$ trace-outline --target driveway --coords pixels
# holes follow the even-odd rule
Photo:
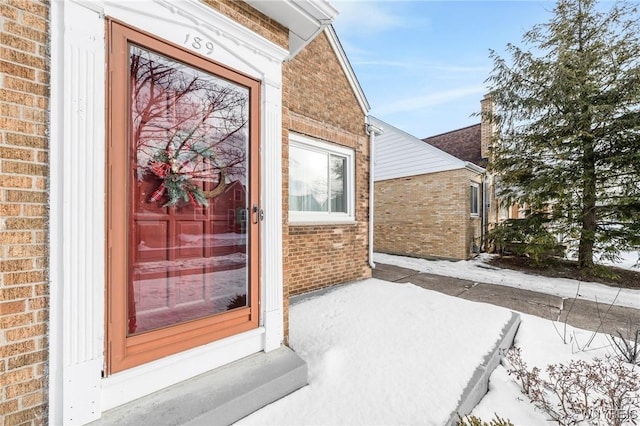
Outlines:
[[[468,300],[487,303],[504,307],[520,312],[533,315],[558,322],[558,328],[561,333],[561,326],[565,321],[570,325],[583,329],[613,334],[619,331],[625,338],[631,338],[631,333],[640,328],[640,310],[621,306],[601,304],[580,299],[566,298],[527,290],[448,277],[425,273],[393,265],[376,262],[376,267],[373,271],[373,277],[388,281],[400,283],[412,283],[421,287]]]

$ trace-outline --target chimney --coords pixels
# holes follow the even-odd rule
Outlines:
[[[490,116],[494,111],[494,106],[491,94],[486,94],[481,101],[481,157],[484,159],[489,158],[491,145],[495,132],[495,125],[491,120]]]

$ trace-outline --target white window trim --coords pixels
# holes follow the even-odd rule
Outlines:
[[[470,188],[475,188],[477,192],[476,203],[475,208],[476,212],[473,212],[473,205],[471,205],[471,192],[469,196],[470,204],[470,216],[474,218],[476,218],[480,216],[480,184],[476,182],[471,182],[470,184]]]
[[[339,223],[350,224],[355,223],[355,151],[351,148],[325,142],[295,133],[290,133],[289,138],[289,147],[293,146],[305,149],[309,149],[324,153],[335,154],[346,158],[347,194],[347,213],[337,212],[309,212],[293,211],[289,208],[289,224],[335,224]]]

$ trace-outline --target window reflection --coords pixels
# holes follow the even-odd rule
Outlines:
[[[130,45],[130,148],[131,162],[130,185],[130,241],[128,297],[128,335],[152,330],[247,306],[248,286],[247,215],[249,92],[247,88],[135,45]]]
[[[289,171],[289,209],[293,211],[309,212],[348,213],[346,181],[345,176],[347,168],[347,159],[343,156],[306,148],[291,144],[290,148]]]

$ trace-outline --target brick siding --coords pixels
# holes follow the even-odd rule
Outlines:
[[[323,32],[293,59],[283,65],[283,133],[282,137],[283,173],[283,264],[285,341],[288,335],[288,298],[292,295],[371,276],[368,260],[368,209],[369,149],[364,127],[365,116],[326,36]],[[342,225],[288,226],[288,139],[290,130],[332,143],[353,148],[355,153],[356,204],[355,208],[356,224]],[[282,47],[288,48],[288,30],[243,2],[231,1],[204,0],[208,5]]]
[[[48,26],[49,4],[43,1],[10,0],[0,3],[0,345],[0,416],[2,425],[41,424],[46,423],[46,382],[48,301],[47,268],[47,188],[48,166],[47,118],[49,86],[48,53]]]
[[[301,116],[312,118],[317,121],[358,136],[364,136],[364,115],[357,102],[356,97],[338,61],[325,33],[321,33],[318,37],[300,52],[292,61],[285,63],[284,70],[283,98],[285,107]]]
[[[480,244],[481,220],[470,216],[470,181],[480,182],[479,175],[465,169],[455,170],[375,182],[374,211],[374,250],[380,252],[426,258],[466,259],[472,256],[472,243]]]
[[[368,265],[368,212],[369,148],[364,126],[364,115],[329,42],[326,35],[322,33],[291,61],[285,64],[283,75],[283,207],[285,306],[289,296],[371,276],[371,271]],[[354,149],[355,155],[355,224],[339,225],[301,225],[288,223],[288,130]]]
[[[423,139],[423,141],[464,161],[468,161],[481,167],[487,167],[487,159],[482,156],[481,145],[481,140],[482,128],[481,124],[477,124],[466,127]]]
[[[289,38],[289,31],[279,23],[268,17],[252,7],[243,1],[233,0],[201,0],[213,9],[225,15],[274,43],[288,50]]]

